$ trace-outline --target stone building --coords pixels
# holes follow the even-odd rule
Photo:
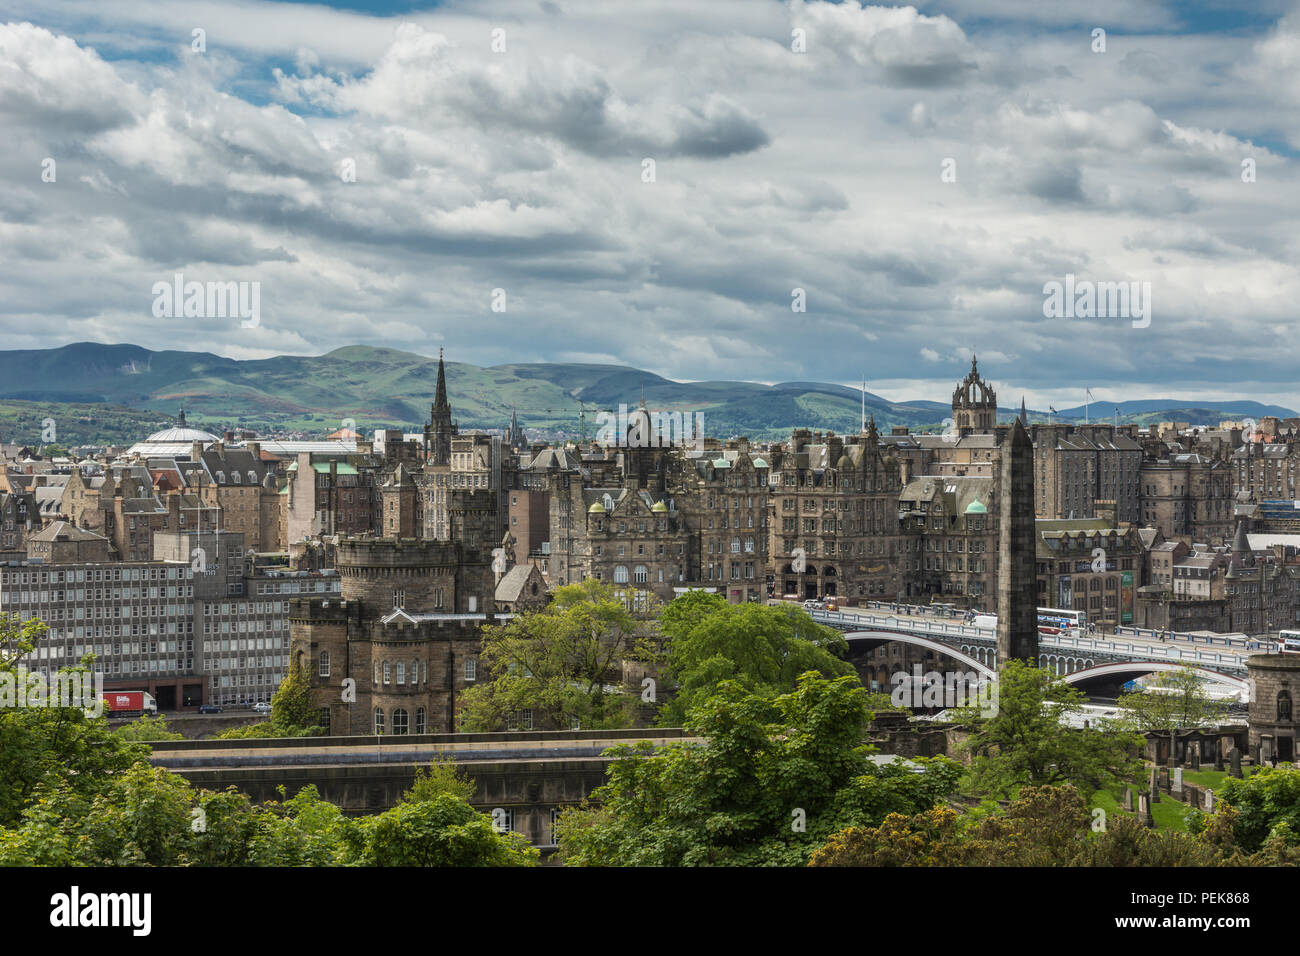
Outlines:
[[[491,570],[493,541],[489,533],[496,528],[496,497],[491,491],[456,491],[451,495],[449,540],[342,537],[335,548],[341,587],[340,600],[296,600],[290,608],[291,661],[307,667],[315,700],[332,735],[397,734],[454,731],[459,695],[476,680],[481,626],[493,621],[495,584]]]
[[[680,515],[685,531],[684,573],[686,586],[718,591],[731,603],[760,602],[768,595],[769,535],[769,465],[763,454],[751,453],[746,439],[728,442],[725,448],[694,455],[675,456],[669,482],[670,508]]]
[[[1103,518],[1086,519],[1040,519],[1035,522],[1038,606],[1086,611],[1089,622],[1105,625],[1132,624],[1136,589],[1140,586],[1145,553],[1136,527],[1129,525],[1117,526]]]
[[[898,523],[898,497],[901,487],[898,460],[885,452],[872,419],[859,435],[846,437],[797,429],[787,445],[770,449],[770,557],[774,574],[774,596],[793,595],[803,598],[826,596],[895,600],[906,594],[900,563],[903,540]]]
[[[1229,466],[1224,461],[1197,454],[1172,454],[1165,458],[1143,460],[1140,467],[1141,519],[1144,526],[1157,528],[1167,539],[1180,539],[1187,543],[1223,544],[1230,540],[1233,530],[1233,478]]]
[[[990,609],[995,598],[998,536],[996,480],[990,477],[954,477],[926,476],[912,479],[899,494],[899,518],[903,535],[900,569],[905,579],[906,598],[924,597],[961,606]]]
[[[1243,493],[1256,501],[1275,500],[1294,500],[1300,497],[1296,493],[1296,479],[1300,466],[1300,442],[1287,443],[1247,441],[1232,454],[1230,461],[1234,493]]]
[[[1115,503],[1115,520],[1136,523],[1140,520],[1140,473],[1144,451],[1135,438],[1136,426],[1040,424],[1030,426],[1035,458],[1036,513],[1039,518],[1091,518],[1096,516],[1096,501],[1106,501]]]
[[[178,462],[176,467],[184,476],[187,490],[198,495],[209,505],[219,508],[222,530],[244,534],[246,546],[260,552],[281,551],[287,546],[279,537],[281,499],[274,473],[261,456],[259,442],[249,442],[244,447],[229,446],[222,440],[204,447],[201,443],[194,443],[188,463]]]
[[[70,524],[104,535],[110,542],[110,559],[142,562],[152,557],[153,534],[163,532],[215,528],[219,519],[219,509],[204,502],[200,495],[170,487],[161,491],[158,481],[144,464],[124,466],[110,466],[102,476],[86,477],[79,468],[73,468],[62,491],[63,508]]]
[[[299,452],[286,469],[287,485],[282,507],[286,508],[286,546],[313,536],[355,535],[373,532],[381,507],[378,475],[382,461],[372,455],[339,455]]]
[[[19,558],[27,552],[27,538],[34,530],[40,530],[40,521],[34,494],[29,491],[0,491],[0,560],[9,560]]]
[[[90,563],[104,563],[110,560],[110,542],[102,535],[75,526],[60,520],[27,537],[27,556],[30,560],[53,564]]]
[[[404,462],[399,463],[380,486],[381,510],[381,525],[378,532],[385,537],[409,538],[425,537],[424,512],[423,508],[424,498],[421,487]]]
[[[538,568],[531,564],[517,564],[501,575],[495,589],[496,610],[500,612],[511,613],[544,607],[549,599],[545,580]]]
[[[1295,761],[1299,755],[1296,749],[1296,700],[1300,693],[1300,654],[1256,654],[1248,658],[1247,667],[1253,691],[1249,705],[1249,743],[1250,753],[1258,763],[1269,763],[1274,755],[1281,762]]]

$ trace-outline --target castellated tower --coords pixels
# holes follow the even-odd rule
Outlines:
[[[331,735],[396,735],[454,732],[458,695],[476,679],[481,627],[494,622],[491,561],[496,523],[495,496],[490,491],[451,491],[452,539],[444,541],[397,537],[341,537],[335,550],[342,599],[300,599],[290,602],[291,662],[307,667],[316,701]]]

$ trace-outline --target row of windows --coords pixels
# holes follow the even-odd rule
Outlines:
[[[383,708],[375,707],[373,714],[373,732],[377,735],[391,734],[392,735],[423,734],[427,732],[426,710],[422,707],[415,709],[414,729],[411,728],[408,711],[404,708],[394,708],[387,716]]]
[[[127,580],[154,580],[187,579],[191,577],[191,569],[185,565],[176,567],[154,568],[74,569],[70,570],[14,571],[0,572],[0,584],[35,584],[118,581]]]

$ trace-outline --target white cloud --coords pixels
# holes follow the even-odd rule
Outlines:
[[[210,0],[196,5],[72,0],[50,10],[15,3],[37,24],[0,25],[0,115],[14,144],[0,158],[0,330],[14,347],[127,338],[147,346],[201,348],[234,355],[321,351],[358,341],[424,351],[443,341],[458,358],[483,364],[554,359],[638,364],[675,378],[848,381],[924,369],[944,400],[977,347],[983,368],[1016,392],[1055,389],[1064,369],[1103,382],[1222,386],[1225,348],[1252,361],[1254,380],[1290,390],[1293,363],[1275,339],[1300,290],[1295,223],[1300,203],[1287,144],[1300,100],[1300,42],[1289,18],[1271,31],[1216,37],[1182,31],[1167,7],[1129,11],[1114,3],[924,3],[918,8],[804,2],[662,0],[623,7],[593,0],[460,2],[391,19],[309,5]],[[1041,313],[1043,282],[1067,273],[1152,281],[1157,311],[1148,330],[1046,322]],[[180,268],[206,278],[260,280],[264,296],[263,329],[155,320],[147,311],[150,284]],[[1086,25],[1095,18],[1110,28],[1107,54],[1091,54]],[[208,53],[192,55],[187,44],[193,26],[207,30]],[[40,181],[41,158],[58,159],[58,183]],[[488,309],[491,289],[508,289],[509,312]],[[490,51],[490,29],[507,29],[508,53]],[[794,26],[808,29],[807,53],[789,49]],[[791,313],[792,288],[806,289],[808,312]],[[1241,182],[1241,159],[1257,160],[1258,182]],[[957,182],[940,181],[941,162],[956,159]],[[655,182],[643,181],[643,159],[655,159]]]

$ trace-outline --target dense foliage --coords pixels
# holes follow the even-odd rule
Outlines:
[[[1018,661],[1010,661],[1000,671],[997,687],[997,714],[975,721],[975,729],[964,748],[972,757],[971,778],[976,791],[997,796],[1013,795],[1020,787],[1070,784],[1088,794],[1112,784],[1136,779],[1141,770],[1140,753],[1141,739],[1137,734],[1099,722],[1088,728],[1063,727],[1063,718],[1086,702],[1086,696],[1046,671]]]
[[[876,825],[891,812],[916,813],[928,808],[954,788],[961,770],[948,759],[919,760],[910,768],[898,761],[881,767],[870,761],[863,740],[869,718],[868,695],[853,675],[828,680],[811,671],[801,676],[794,691],[774,697],[751,692],[730,680],[689,714],[686,728],[708,743],[614,748],[607,783],[591,795],[601,806],[566,811],[558,825],[561,857],[568,863],[583,865],[802,865],[830,834],[845,827]]]
[[[623,661],[655,662],[658,652],[647,625],[632,614],[627,605],[610,586],[591,578],[556,589],[550,604],[541,610],[521,613],[504,625],[482,629],[481,680],[462,694],[461,730],[486,732],[508,729],[512,716],[523,710],[532,710],[536,729],[567,729],[576,725],[586,729],[620,728],[634,725],[641,702],[640,694],[627,693],[621,685]]]
[[[692,591],[667,604],[661,616],[661,630],[667,642],[666,680],[675,693],[660,707],[659,726],[681,726],[688,712],[705,701],[723,681],[732,681],[753,694],[772,697],[793,690],[798,676],[811,670],[828,679],[855,674],[854,666],[838,656],[847,653],[847,642],[837,630],[816,624],[802,609],[786,605],[730,604],[719,594]]]

